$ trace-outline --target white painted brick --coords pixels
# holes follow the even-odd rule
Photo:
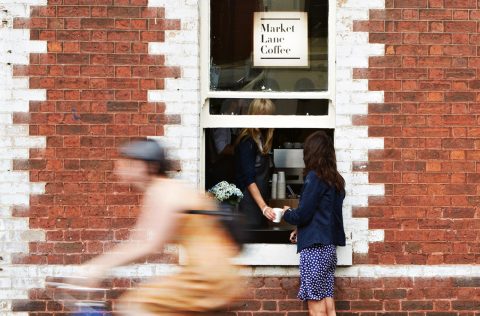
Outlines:
[[[28,6],[41,5],[46,5],[48,1],[44,0],[2,0],[1,4],[4,6],[8,5],[7,9],[8,7],[9,9],[11,5],[20,4]]]
[[[337,59],[337,65],[341,67],[342,66],[346,66],[354,68],[367,68],[368,66],[368,59],[367,59],[362,56],[356,55],[351,55],[349,56],[345,56],[341,59]]]
[[[341,24],[347,24],[352,25],[352,22],[356,20],[367,20],[369,16],[369,9],[365,10],[366,7],[365,4],[363,8],[345,8],[337,9],[336,16],[337,14],[337,21],[336,25]]]
[[[181,146],[182,148],[187,149],[195,149],[199,148],[199,139],[195,137],[183,137],[182,139]]]
[[[24,90],[18,89],[20,90],[13,90],[12,94],[13,98],[23,100],[42,101],[46,100],[46,90],[42,89],[34,89]]]
[[[184,160],[191,160],[198,159],[198,155],[196,150],[186,149],[184,149],[180,148],[182,149],[173,150],[169,151],[169,158],[173,159]]]
[[[199,108],[198,103],[194,102],[175,102],[171,101],[173,102],[168,102],[165,111],[166,114],[189,114],[198,115],[199,113]]]
[[[165,136],[161,139],[164,140],[166,148],[170,149],[171,148],[175,149],[176,148],[180,148],[181,144],[181,138],[179,137],[167,137]]]
[[[199,82],[198,80],[190,79],[166,79],[165,82],[165,88],[168,90],[198,90],[199,88]]]
[[[28,42],[28,47],[27,45],[28,52],[41,53],[46,53],[47,51],[47,45],[46,41],[33,41],[33,40]]]
[[[0,124],[12,124],[13,122],[13,118],[11,113],[3,113],[1,114],[0,115]]]
[[[27,54],[5,54],[4,57],[4,62],[14,64],[28,64],[29,60]]]
[[[12,138],[10,137],[3,137],[1,138],[0,139],[0,147],[10,147],[12,144]]]
[[[28,149],[10,148],[0,148],[0,159],[4,158],[11,159],[23,159],[28,158],[29,152],[28,154]]]
[[[14,145],[17,147],[21,147],[21,148],[25,147],[30,148],[44,148],[46,145],[46,141],[45,137],[34,137],[31,136],[27,137],[15,137],[14,140]]]
[[[13,78],[12,81],[12,87],[15,89],[28,89],[29,87],[29,79],[27,78],[23,78],[24,77],[20,78]]]
[[[180,126],[171,125],[173,126],[166,126],[165,129],[167,135],[167,132],[169,137],[175,136],[176,137],[199,137],[199,132],[198,128],[194,127]]]
[[[341,128],[342,127],[351,126],[352,124],[352,116],[350,115],[336,115],[336,126]]]
[[[182,124],[186,126],[194,126],[198,127],[199,125],[199,115],[185,114],[183,115],[182,116]]]
[[[0,244],[0,254],[1,252],[14,253],[24,253],[28,252],[28,244],[24,242],[5,242]]]
[[[12,283],[10,278],[0,278],[0,288],[3,292],[4,289],[11,288],[12,284]]]
[[[19,100],[13,101],[0,100],[0,113],[24,112],[27,112],[29,108],[29,105],[28,101]]]
[[[10,100],[12,97],[12,92],[11,90],[1,89],[0,90],[0,99]]]
[[[28,125],[13,125],[9,126],[5,126],[4,133],[7,136],[13,136],[28,135],[29,128]]]
[[[182,165],[181,163],[182,170],[184,170],[195,171],[199,169],[199,164],[198,160],[182,160]]]
[[[16,194],[14,193],[6,194],[5,193],[0,196],[0,204],[7,205],[28,205],[29,201],[29,196],[24,194]]]
[[[18,1],[12,1],[14,2],[10,4],[9,3],[7,8],[6,3],[3,3],[3,0],[1,4],[0,3],[0,8],[2,8],[2,13],[2,18],[7,17],[9,18],[7,19],[11,19],[12,16],[27,16],[29,13],[29,7],[26,5],[16,2]],[[6,10],[4,9],[8,9],[8,13],[5,13],[3,10]],[[11,27],[11,24],[8,26]]]
[[[337,130],[336,139],[342,139],[363,138],[367,138],[368,136],[368,131],[365,127],[357,126],[349,126],[351,127],[347,127],[341,128]]]
[[[183,44],[184,43],[189,44],[194,43],[198,43],[198,34],[196,31],[182,30],[174,30],[165,32],[165,39],[174,43],[179,43]]]
[[[368,104],[364,103],[365,104],[355,104],[351,103],[353,104],[348,104],[344,107],[338,106],[336,109],[337,114],[344,115],[348,114],[352,115],[367,114],[368,112]]]
[[[22,193],[25,193],[30,191],[30,184],[25,182],[23,183],[19,183],[13,182],[15,183],[4,182],[0,182],[0,194]]]
[[[363,185],[357,184],[353,186],[352,187],[351,195],[369,195],[373,196],[378,195],[383,195],[385,194],[384,185],[372,184],[365,184]]]
[[[189,56],[194,55],[198,56],[199,52],[198,53],[199,48],[197,44],[169,44],[157,42],[152,42],[154,43],[149,43],[149,54],[162,54],[167,55],[166,58],[169,59],[168,55],[174,55],[175,57],[180,56]],[[172,61],[175,62],[175,58],[172,57]]]
[[[45,183],[41,183],[35,182],[37,183],[32,183],[30,184],[30,188],[29,192],[34,195],[44,194],[45,192]]]
[[[199,65],[199,56],[197,55],[189,55],[185,56],[179,55],[178,56],[174,56],[166,57],[166,61],[168,64],[169,65],[173,65],[173,63],[179,63],[189,65]]]
[[[200,75],[200,71],[198,67],[195,68],[191,67],[184,67],[182,70],[182,77],[187,78],[193,78],[198,80]],[[201,82],[198,82],[198,86],[200,83]]]
[[[159,90],[152,90],[148,92],[148,100],[152,102],[160,101],[161,102],[178,102],[182,101],[189,102],[195,102],[198,98],[198,92],[194,91],[173,91],[163,90],[165,91]]]
[[[348,0],[341,3],[344,4],[340,7],[345,8],[365,8],[366,4],[364,0]],[[369,0],[368,3],[368,8],[371,9],[378,9],[385,8],[385,1],[383,0]]]
[[[368,240],[371,242],[380,242],[384,241],[384,230],[370,230],[369,233]]]
[[[12,161],[10,160],[4,160],[0,159],[0,172],[4,171],[8,171],[12,169]],[[1,144],[0,146],[2,146]],[[1,182],[1,178],[0,180]]]
[[[352,80],[351,82],[341,81],[340,80],[337,84],[337,88],[340,90],[347,91],[367,91],[368,89],[368,82],[365,80]]]
[[[177,19],[180,17],[193,18],[197,18],[199,13],[199,12],[198,8],[189,6],[182,5],[177,7],[166,6],[165,15],[166,19]]]

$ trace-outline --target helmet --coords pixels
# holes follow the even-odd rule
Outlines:
[[[168,168],[168,163],[166,159],[165,151],[162,145],[158,142],[154,140],[150,139],[142,140],[133,141],[127,144],[120,147],[119,152],[123,157],[137,160],[141,160],[147,162],[147,163],[151,162],[159,164],[159,174],[164,174]]]

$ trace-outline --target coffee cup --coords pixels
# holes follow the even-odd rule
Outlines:
[[[282,218],[283,213],[283,209],[281,208],[273,208],[274,214],[275,212],[275,217],[273,221],[275,223],[280,223],[280,222]]]

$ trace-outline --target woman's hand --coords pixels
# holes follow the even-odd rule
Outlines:
[[[275,218],[275,213],[272,208],[267,205],[265,205],[262,210],[263,215],[268,219],[271,221],[273,221]]]
[[[296,229],[291,232],[289,240],[293,243],[297,243],[297,229]]]

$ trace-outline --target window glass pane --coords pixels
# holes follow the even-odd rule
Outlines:
[[[210,89],[218,91],[326,91],[328,86],[328,0],[211,0],[211,22]],[[254,67],[253,62],[254,12],[306,12],[308,21],[308,67]],[[275,44],[265,44],[274,50]]]
[[[297,115],[301,116],[312,115],[328,115],[328,107],[329,101],[322,99],[271,99],[274,106],[274,112],[270,115]],[[219,98],[217,99],[210,99],[210,114],[215,115],[248,115],[250,106],[252,103],[253,99],[223,99]]]

